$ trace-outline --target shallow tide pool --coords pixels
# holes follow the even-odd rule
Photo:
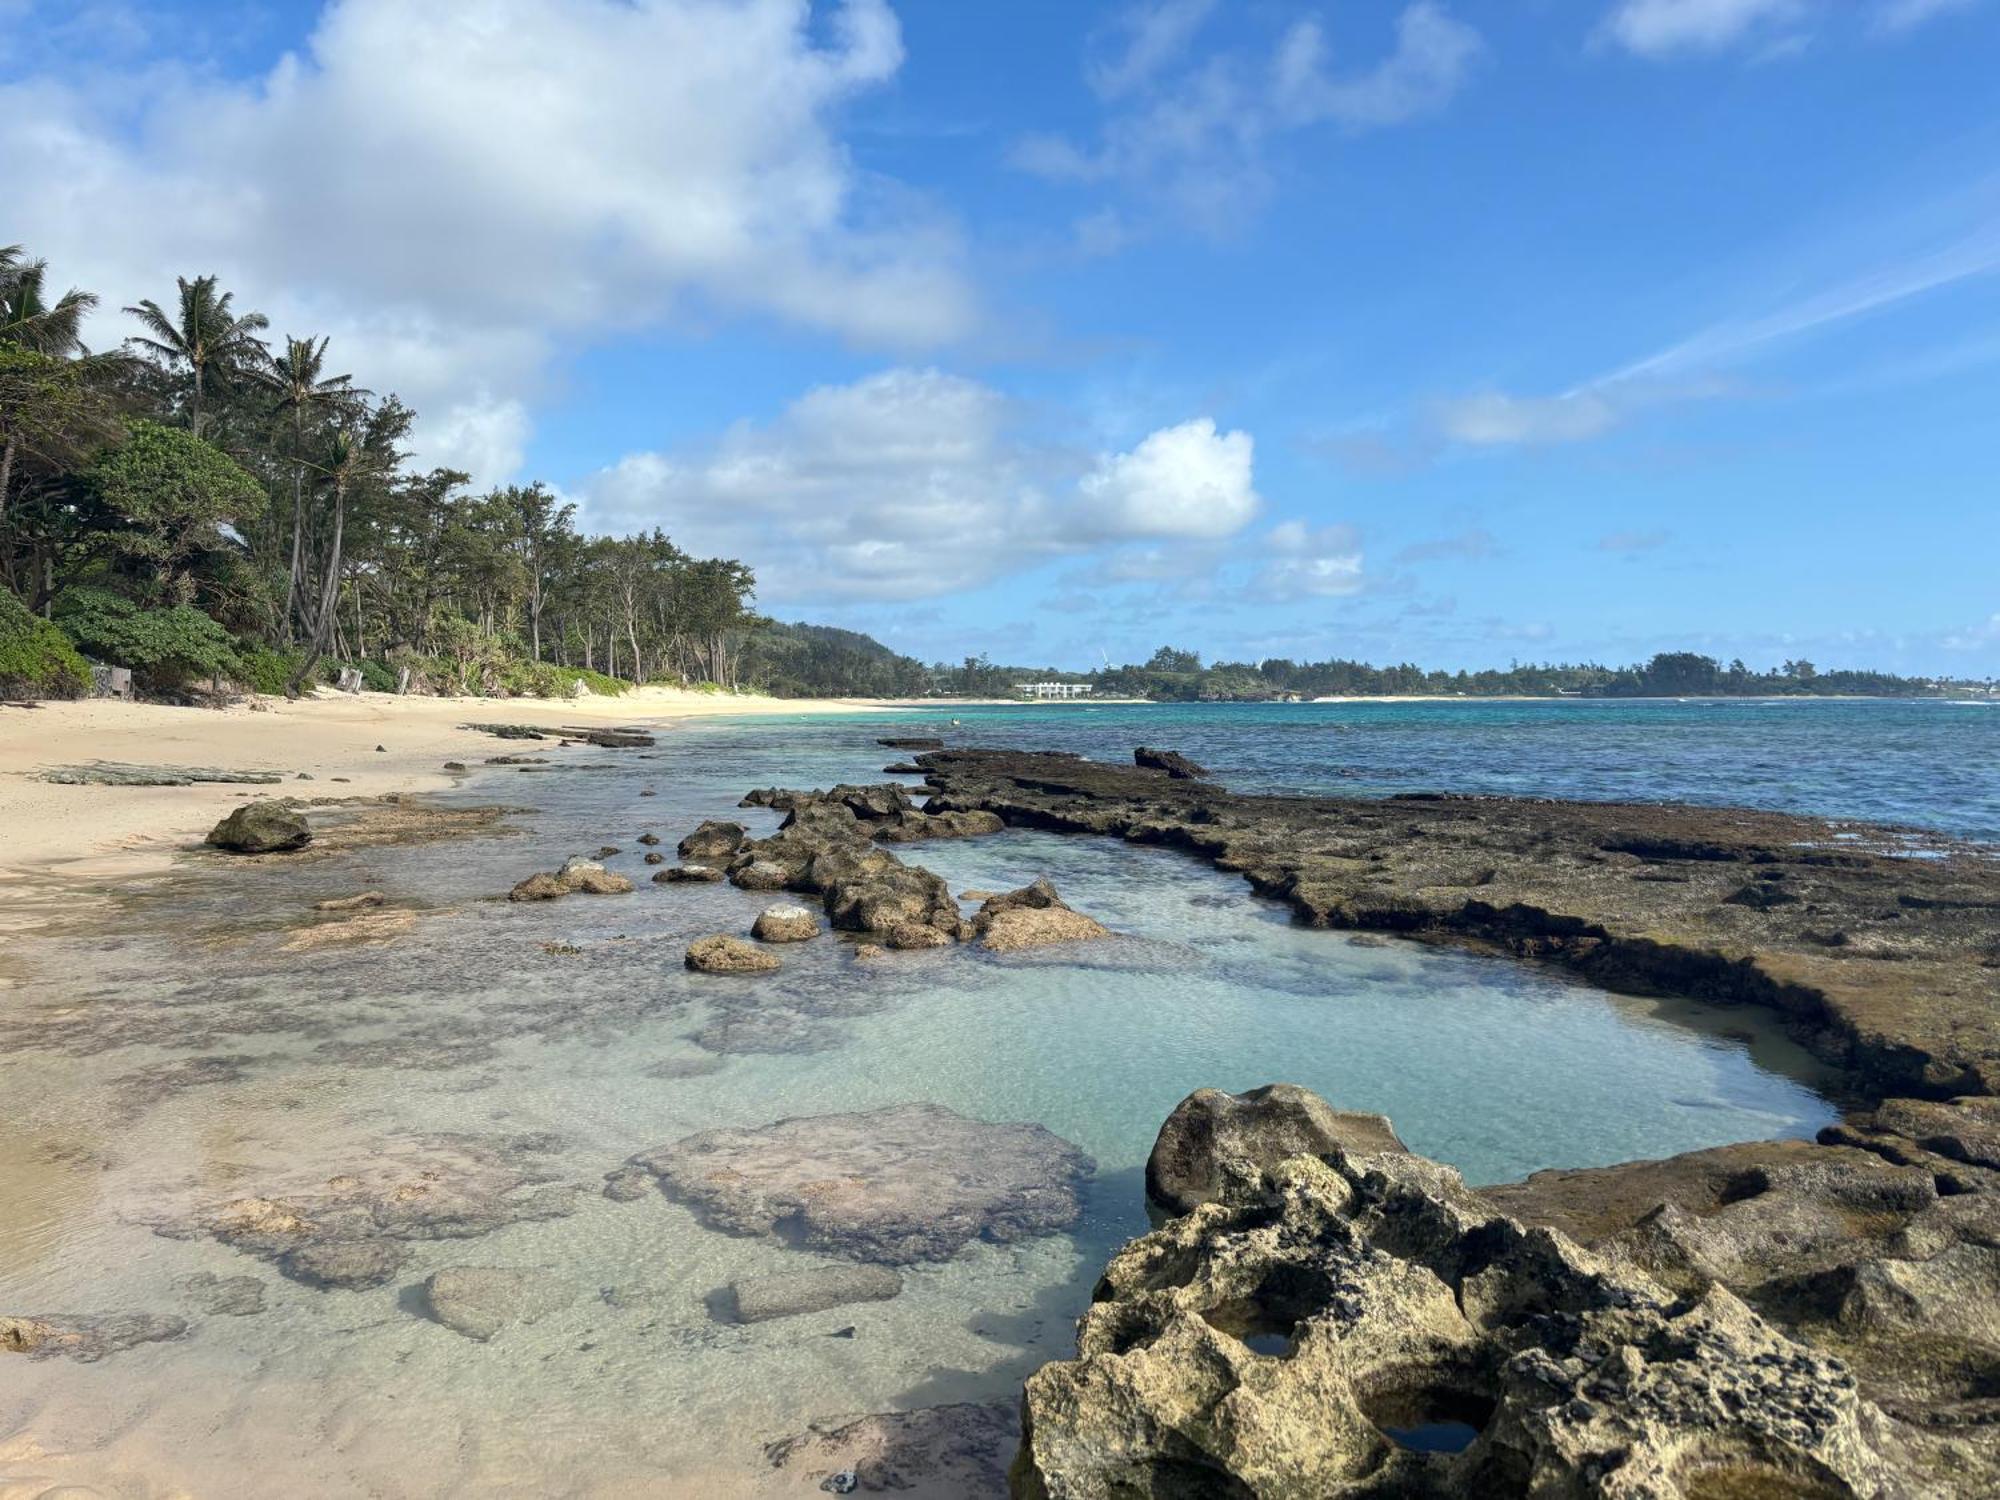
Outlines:
[[[186,1319],[188,1333],[88,1362],[0,1357],[0,1495],[71,1483],[118,1495],[511,1495],[730,1494],[783,1486],[762,1457],[765,1442],[866,1411],[1011,1397],[1032,1367],[1071,1352],[1071,1325],[1109,1251],[1145,1226],[1142,1163],[1163,1117],[1191,1089],[1295,1081],[1346,1107],[1387,1112],[1411,1147],[1456,1165],[1474,1182],[1814,1130],[1832,1118],[1808,1058],[1743,1013],[1614,998],[1505,961],[1300,929],[1233,879],[1169,852],[1027,832],[898,849],[963,889],[1006,890],[1042,875],[1119,935],[1102,944],[1003,958],[962,949],[858,963],[831,937],[783,949],[784,971],[758,980],[688,975],[680,955],[693,936],[744,931],[767,897],[724,886],[653,886],[636,836],[651,829],[671,846],[703,817],[737,817],[762,832],[777,816],[733,807],[750,786],[881,779],[877,721],[824,721],[667,732],[654,753],[562,751],[557,772],[484,771],[450,799],[522,805],[507,835],[282,863],[203,862],[125,896],[116,934],[52,934],[11,957],[25,977],[0,1005],[0,1314],[140,1312]],[[906,1268],[900,1296],[745,1327],[717,1317],[713,1294],[736,1277],[827,1262],[823,1255],[717,1231],[656,1191],[615,1203],[600,1188],[626,1158],[696,1131],[929,1100],[979,1120],[1038,1122],[1096,1159],[1076,1228]],[[204,1207],[389,1171],[450,1175],[468,1164],[531,1175],[560,1214],[409,1241],[410,1259],[386,1286],[315,1291],[197,1228]],[[480,1344],[427,1318],[414,1288],[450,1265],[533,1268],[564,1287],[564,1306]],[[372,888],[428,912],[392,942],[289,950],[314,901]],[[490,900],[523,875],[608,843],[637,892],[533,907]],[[206,1277],[258,1279],[262,1311],[219,1311]]]

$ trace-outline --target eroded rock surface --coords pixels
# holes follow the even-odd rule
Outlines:
[[[684,961],[686,968],[704,973],[737,975],[774,972],[782,966],[777,956],[739,939],[719,934],[696,940],[686,950]]]
[[[901,1275],[888,1267],[873,1265],[847,1265],[739,1278],[727,1288],[726,1306],[737,1322],[752,1323],[806,1314],[855,1303],[886,1300],[896,1297],[902,1291]]]
[[[1045,877],[1024,888],[987,899],[971,921],[983,949],[1006,952],[1110,937],[1109,930],[1096,920],[1073,910],[1063,901],[1052,884]]]
[[[758,1128],[709,1130],[632,1158],[713,1228],[887,1265],[946,1259],[975,1238],[1006,1242],[1068,1228],[1079,1216],[1078,1186],[1095,1169],[1091,1158],[1038,1124],[980,1122],[927,1102],[859,1113],[794,1118]]]
[[[435,1321],[472,1340],[483,1342],[513,1323],[531,1324],[574,1301],[574,1291],[552,1273],[538,1269],[456,1266],[439,1269],[423,1282],[424,1307]]]
[[[818,920],[809,909],[795,904],[780,904],[763,909],[754,921],[752,932],[757,940],[768,943],[787,943],[805,941],[817,936],[820,931]]]
[[[1079,1327],[1079,1358],[1045,1366],[1028,1380],[1013,1492],[1022,1497],[1343,1496],[1876,1496],[1950,1493],[1838,1358],[1788,1337],[1721,1285],[1681,1296],[1635,1267],[1589,1253],[1555,1230],[1521,1225],[1466,1189],[1452,1170],[1403,1152],[1351,1153],[1339,1145],[1262,1170],[1218,1157],[1222,1196],[1125,1247],[1111,1262]]]
[[[771,1443],[764,1452],[775,1470],[801,1476],[827,1493],[893,1493],[903,1500],[965,1500],[1005,1494],[1007,1463],[1018,1442],[1019,1420],[1013,1404],[956,1404],[877,1414]]]
[[[88,1363],[144,1343],[174,1340],[186,1335],[189,1325],[182,1319],[146,1314],[91,1315],[53,1313],[21,1316],[0,1315],[0,1354],[13,1353],[38,1358],[65,1358]]]
[[[1336,1110],[1318,1095],[1296,1085],[1277,1083],[1235,1095],[1216,1089],[1199,1089],[1179,1104],[1162,1128],[1146,1163],[1147,1197],[1170,1213],[1185,1214],[1202,1203],[1217,1201],[1230,1179],[1269,1169],[1293,1155],[1326,1153],[1340,1147],[1356,1155],[1408,1152],[1385,1115]]]

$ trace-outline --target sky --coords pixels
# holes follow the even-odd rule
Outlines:
[[[0,233],[104,300],[87,336],[109,346],[132,330],[118,308],[210,271],[283,334],[330,334],[334,367],[419,409],[415,462],[558,488],[593,531],[661,527],[686,549],[750,562],[763,611],[863,630],[910,654],[1086,669],[1176,644],[1218,659],[1354,657],[1459,668],[1545,660],[1637,661],[1659,649],[1985,677],[2000,668],[2000,0],[1006,0],[0,0]]]

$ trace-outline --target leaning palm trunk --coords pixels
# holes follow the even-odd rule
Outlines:
[[[316,611],[307,653],[287,684],[287,696],[295,696],[324,654],[334,625],[344,528],[345,485],[337,479],[334,486],[334,521],[329,549],[327,569]]]

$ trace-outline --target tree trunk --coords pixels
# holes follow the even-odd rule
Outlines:
[[[10,433],[5,441],[4,449],[0,449],[0,521],[4,521],[17,449],[18,440],[15,434]]]
[[[329,551],[328,568],[317,611],[308,654],[287,684],[287,696],[296,695],[300,687],[324,653],[331,628],[335,623],[334,613],[337,602],[337,592],[344,528],[344,485],[336,480],[334,491],[334,522]]]

